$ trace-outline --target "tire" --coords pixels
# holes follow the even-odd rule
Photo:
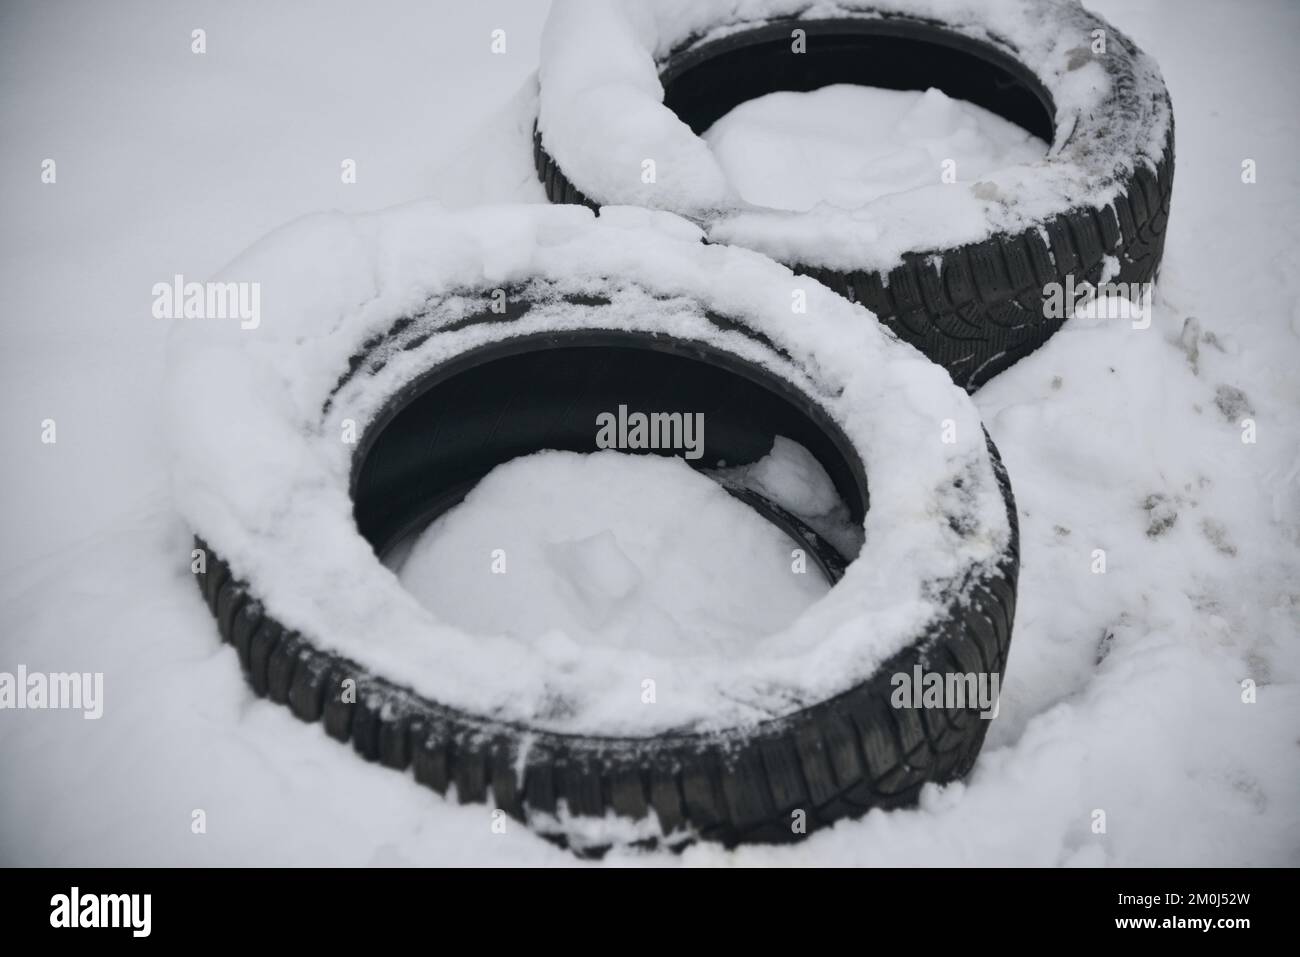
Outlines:
[[[988,727],[976,704],[929,709],[891,706],[891,677],[921,668],[945,672],[1004,674],[1010,644],[1018,569],[1016,514],[1010,484],[991,441],[983,435],[979,469],[949,480],[957,493],[984,482],[1005,516],[1006,540],[989,559],[971,562],[943,588],[943,611],[902,648],[845,689],[773,718],[721,728],[680,728],[641,736],[570,733],[469,711],[419,693],[398,675],[364,664],[272,610],[289,601],[221,555],[234,536],[221,522],[196,520],[196,545],[207,557],[197,582],[223,640],[233,646],[251,689],[352,747],[362,758],[398,770],[412,769],[417,781],[462,803],[486,803],[582,855],[599,855],[614,845],[681,847],[697,838],[725,843],[792,841],[840,819],[912,803],[925,783],[953,781],[971,769]],[[348,481],[357,531],[379,555],[460,501],[474,483],[499,463],[544,448],[595,451],[592,412],[626,403],[629,407],[706,409],[710,425],[702,462],[746,463],[766,455],[776,434],[803,444],[822,464],[857,524],[869,508],[868,477],[859,448],[818,399],[767,363],[798,363],[756,325],[698,306],[705,322],[720,332],[715,340],[613,327],[614,304],[587,285],[581,295],[554,296],[533,284],[510,288],[506,314],[479,305],[451,323],[431,321],[428,311],[403,314],[361,343],[321,406],[321,421],[334,423],[398,363],[427,355],[376,402],[352,455]],[[824,575],[836,582],[855,556],[841,551],[774,502],[740,488],[735,493],[816,553]],[[779,278],[786,271],[745,252],[678,241],[692,255],[752,262]],[[538,304],[579,315],[565,329],[523,329]],[[959,529],[952,517],[939,516],[961,540],[985,538],[988,528]],[[609,280],[610,297],[627,294],[628,282]],[[827,309],[855,309],[824,292]],[[453,336],[467,336],[468,348],[447,348]],[[905,361],[910,349],[886,342]],[[636,249],[654,247],[648,239],[635,238]]]
[[[889,329],[945,368],[957,384],[971,391],[1043,344],[1073,312],[1073,302],[1062,312],[1047,307],[1050,286],[1115,284],[1129,290],[1155,281],[1163,254],[1174,172],[1173,108],[1157,69],[1133,43],[1101,19],[1078,7],[1047,0],[1029,0],[1024,7],[1050,31],[1054,23],[1086,38],[1104,30],[1108,53],[1079,60],[1074,49],[1065,65],[1049,60],[1028,66],[1014,42],[997,36],[996,27],[977,22],[945,23],[908,10],[907,0],[888,3],[849,3],[854,15],[744,23],[728,7],[725,19],[698,30],[654,62],[663,90],[663,103],[698,136],[737,104],[779,90],[807,91],[838,82],[901,89],[936,87],[1001,115],[1053,144],[1043,166],[1050,170],[1071,162],[1087,175],[1080,191],[1095,195],[1081,202],[1076,192],[1045,214],[1028,215],[1017,229],[994,229],[982,240],[902,250],[888,268],[825,262],[817,249],[800,250],[794,238],[776,250],[753,246],[871,310]],[[578,149],[547,123],[543,61],[543,112],[534,128],[534,166],[550,202],[600,206],[636,202],[644,198],[585,188],[555,157]],[[1052,83],[1058,69],[1064,75],[1086,61],[1103,68],[1112,91],[1096,109],[1058,123]],[[726,211],[664,207],[699,222],[711,238]],[[807,32],[807,52],[792,55],[789,39],[794,28]],[[1147,127],[1166,130],[1157,147],[1142,139]],[[709,28],[726,26],[720,37],[710,39]],[[744,242],[725,233],[720,241]],[[599,116],[586,120],[599,129]]]

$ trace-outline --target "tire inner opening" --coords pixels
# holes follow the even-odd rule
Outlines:
[[[805,447],[826,471],[855,523],[860,523],[869,505],[865,472],[846,435],[818,404],[776,374],[710,345],[644,333],[581,331],[515,337],[475,348],[415,379],[394,396],[363,435],[353,462],[352,492],[357,529],[381,557],[458,504],[496,465],[546,449],[586,453],[599,451],[597,417],[625,406],[628,412],[700,413],[704,421],[702,455],[686,463],[700,471],[750,464],[769,454],[778,435]],[[727,489],[807,549],[809,558],[833,584],[856,554],[843,554],[782,507],[749,489]],[[658,449],[645,454],[682,455],[680,450]]]
[[[924,90],[933,87],[952,97],[987,109],[1051,144],[1055,134],[1055,103],[1044,85],[1028,68],[998,48],[935,25],[894,18],[781,21],[742,31],[668,57],[660,70],[665,104],[699,136],[740,103],[777,91],[807,92],[835,84],[853,84],[893,90]],[[806,51],[795,54],[793,30],[805,32]]]

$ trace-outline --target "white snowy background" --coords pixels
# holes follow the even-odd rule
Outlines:
[[[432,195],[451,205],[544,199],[531,171],[532,76],[546,5],[540,2],[86,3],[17,1],[0,4],[0,636],[0,671],[104,671],[104,718],[91,722],[75,712],[0,711],[0,864],[578,864],[518,825],[493,835],[487,807],[452,805],[406,776],[373,766],[278,706],[253,698],[201,601],[188,570],[190,536],[172,509],[159,401],[167,323],[150,317],[151,285],[177,273],[204,278],[273,226],[317,209],[367,210]],[[968,782],[928,791],[920,807],[841,824],[789,849],[694,847],[683,854],[614,854],[612,864],[862,864],[1300,864],[1300,117],[1299,6],[1286,0],[1105,0],[1089,4],[1158,58],[1174,99],[1178,148],[1172,219],[1152,327],[1075,319],[1044,348],[983,388],[976,401],[1010,471],[1020,508],[1023,548],[1019,611],[1000,713]],[[41,444],[41,420],[56,419],[58,443]],[[190,32],[207,30],[207,54],[190,53]],[[507,55],[490,53],[490,32],[507,31]],[[357,183],[340,183],[342,159],[357,160]],[[57,184],[40,183],[43,159],[57,160]],[[207,833],[191,833],[193,809],[206,811]],[[1107,551],[1107,574],[1091,572],[1096,548]],[[1243,418],[1255,420],[1257,442],[1241,442]],[[1243,160],[1256,161],[1258,182],[1242,183]],[[1242,680],[1257,683],[1257,702],[1242,703]],[[1106,811],[1107,833],[1092,833],[1093,810]]]

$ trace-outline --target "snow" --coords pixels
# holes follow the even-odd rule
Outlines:
[[[777,92],[740,104],[702,135],[744,201],[777,209],[805,212],[823,203],[843,209],[857,209],[878,198],[931,185],[945,162],[951,163],[953,182],[973,182],[1003,167],[1041,159],[1048,147],[1023,129],[982,108],[948,97],[941,90],[897,91],[840,84],[805,93]]]
[[[607,451],[587,455],[551,451],[517,459],[494,470],[454,509],[421,534],[398,572],[403,584],[425,607],[473,635],[505,635],[555,648],[558,665],[598,644],[689,658],[705,650],[734,662],[752,654],[757,639],[784,628],[830,588],[815,568],[792,574],[792,540],[752,509],[680,460]],[[488,575],[495,552],[504,564]]]
[[[770,453],[752,464],[714,469],[710,473],[725,484],[752,490],[796,516],[845,556],[857,555],[863,546],[863,529],[853,522],[847,506],[840,498],[831,479],[822,466],[806,448],[783,436],[776,436]]]
[[[804,447],[782,436],[777,436],[771,453],[749,466],[743,466],[728,473],[738,480],[803,518],[822,516],[843,505],[836,492],[830,478],[815,457]]]
[[[407,777],[373,765],[249,691],[192,586],[189,532],[176,512],[162,442],[165,323],[149,318],[149,286],[178,272],[203,278],[272,226],[317,209],[366,210],[432,193],[450,205],[543,200],[529,154],[542,4],[483,2],[476,4],[315,4],[312,17],[252,3],[59,7],[6,5],[0,12],[0,61],[7,69],[0,154],[4,398],[5,495],[0,510],[0,670],[105,671],[103,719],[47,710],[0,713],[0,862],[17,864],[580,865],[576,859],[517,826],[493,835],[489,807],[445,801]],[[1300,31],[1300,11],[1285,1],[1232,4],[1103,0],[1092,5],[1157,58],[1178,109],[1178,166],[1167,252],[1150,329],[1073,320],[1052,343],[985,386],[975,400],[1009,468],[1020,508],[1023,563],[1017,624],[998,717],[968,782],[926,791],[918,809],[873,813],[788,847],[611,855],[612,865],[1295,865],[1300,862],[1299,633],[1300,397],[1294,374],[1300,330],[1300,124],[1292,99],[1300,77],[1289,39]],[[187,52],[196,22],[212,36],[206,61]],[[338,184],[339,160],[361,155],[357,184]],[[509,55],[492,56],[486,38],[496,26],[508,30]],[[58,157],[58,186],[39,184],[39,160]],[[1237,415],[1251,409],[1258,441],[1245,445]],[[58,444],[39,444],[39,423],[57,419]],[[1154,513],[1177,516],[1165,531],[1149,538]],[[1243,160],[1258,163],[1258,183],[1241,183]],[[336,50],[371,68],[339,71]],[[1091,572],[1095,548],[1107,550],[1107,574]],[[1258,683],[1255,704],[1241,702],[1244,678]],[[191,832],[193,810],[206,811],[207,833]],[[1091,830],[1096,809],[1107,812],[1106,834]]]

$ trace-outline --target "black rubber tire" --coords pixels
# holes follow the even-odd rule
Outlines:
[[[1073,280],[1075,288],[1101,283],[1105,257],[1117,258],[1120,270],[1107,281],[1120,285],[1154,282],[1162,259],[1174,174],[1174,135],[1171,107],[1169,131],[1162,155],[1154,170],[1138,161],[1112,206],[1079,206],[1014,234],[999,234],[976,244],[918,250],[904,254],[902,264],[884,274],[865,269],[844,271],[795,260],[785,264],[873,311],[889,329],[946,369],[956,383],[971,391],[1045,343],[1066,318],[1047,315],[1045,286]],[[755,25],[700,45],[685,44],[658,64],[666,104],[698,134],[739,103],[779,90],[807,91],[836,82],[899,89],[936,88],[991,110],[1050,141],[1054,109],[1050,95],[1038,79],[996,47],[950,31],[940,22],[887,16],[792,20]],[[543,131],[534,124],[534,166],[551,203],[602,205],[576,188],[545,148]],[[1138,48],[1112,28],[1113,55],[1101,59],[1118,91],[1133,86],[1123,70]],[[1125,99],[1118,94],[1106,103],[1111,115],[1093,119],[1098,123],[1131,124]],[[807,52],[791,55],[789,33],[796,27],[807,31]]]
[[[571,816],[645,818],[653,811],[670,847],[679,847],[697,837],[726,843],[791,841],[842,818],[914,802],[924,783],[952,781],[972,767],[988,727],[975,707],[923,710],[891,707],[891,676],[919,665],[933,671],[1004,673],[1014,616],[1018,562],[1016,513],[1007,476],[990,441],[988,445],[1011,527],[1010,543],[995,567],[970,572],[967,604],[955,598],[942,621],[852,689],[795,713],[741,730],[670,733],[637,738],[561,734],[483,718],[430,700],[279,625],[208,544],[196,539],[208,560],[197,582],[224,640],[234,647],[251,688],[354,748],[364,759],[405,771],[442,795],[454,784],[459,803],[491,801],[512,818],[539,826],[543,835],[584,855],[599,855],[609,844],[574,844],[564,829],[545,825],[563,803]],[[653,382],[699,408],[713,390],[716,441],[702,461],[712,462],[725,447],[736,464],[765,454],[775,433],[790,435],[817,455],[858,520],[868,506],[865,472],[843,433],[804,393],[768,371],[708,345],[641,333],[584,330],[507,338],[448,359],[399,391],[367,428],[353,456],[352,491],[358,528],[378,552],[459,500],[475,480],[500,462],[543,446],[593,451],[589,411],[629,394],[645,399]],[[364,345],[334,391],[429,337],[409,318]],[[687,362],[699,368],[698,379],[683,368],[668,376],[655,363]],[[459,324],[509,321],[509,317],[484,312]],[[709,317],[729,329],[746,330],[722,317]],[[629,349],[628,362],[619,362],[617,349]],[[791,826],[801,810],[804,829]]]

